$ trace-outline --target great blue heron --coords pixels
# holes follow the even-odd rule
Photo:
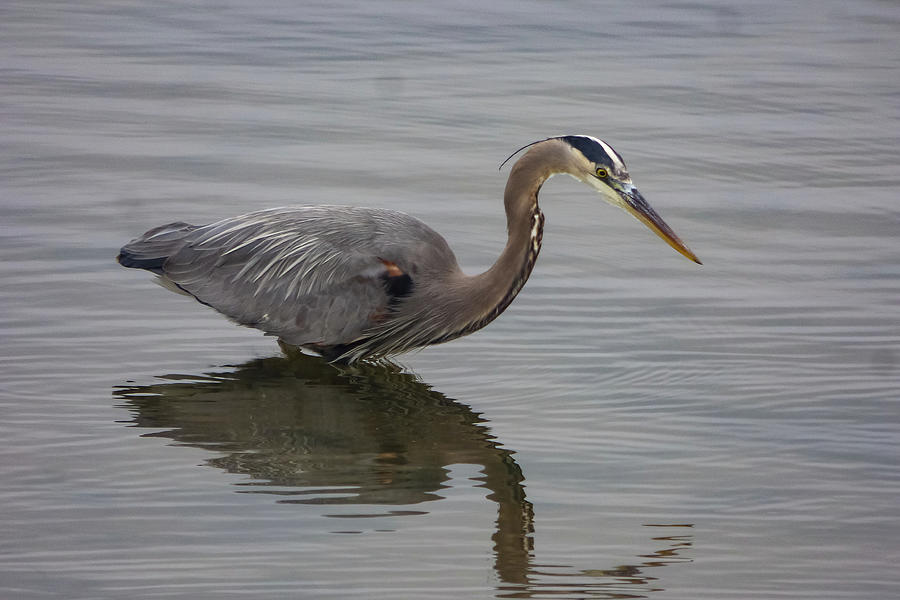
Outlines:
[[[290,345],[317,352],[329,360],[346,362],[379,358],[461,337],[484,327],[506,309],[528,279],[540,250],[544,217],[538,206],[538,193],[543,183],[554,174],[566,173],[596,189],[607,202],[625,209],[686,257],[700,264],[699,260],[643,198],[633,184],[622,159],[606,142],[589,136],[570,135],[539,140],[520,149],[529,149],[512,167],[504,193],[508,238],[500,257],[489,270],[475,276],[464,275],[444,238],[418,219],[393,210],[339,206],[307,206],[263,210],[201,226],[178,222],[155,228],[123,247],[117,259],[122,266],[145,269],[157,274],[165,287],[193,296],[238,323],[260,329]]]

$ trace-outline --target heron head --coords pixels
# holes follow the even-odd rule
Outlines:
[[[556,138],[569,146],[571,153],[571,160],[566,172],[598,191],[606,201],[625,210],[639,220],[681,254],[700,265],[700,261],[647,202],[634,185],[622,158],[613,148],[600,139],[579,135],[569,135]]]

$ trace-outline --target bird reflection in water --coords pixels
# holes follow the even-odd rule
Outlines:
[[[478,413],[432,389],[414,376],[391,364],[336,367],[316,358],[297,355],[256,359],[233,368],[201,376],[165,375],[161,384],[117,387],[115,394],[133,414],[132,425],[143,428],[163,429],[143,436],[168,438],[180,444],[206,449],[218,454],[206,464],[248,477],[239,491],[275,495],[280,503],[327,505],[365,505],[369,512],[352,517],[428,514],[415,505],[443,499],[439,491],[448,486],[451,465],[478,465],[480,486],[488,489],[487,498],[497,504],[498,514],[493,535],[496,573],[502,583],[497,592],[514,597],[528,597],[545,585],[560,586],[559,577],[581,576],[577,588],[611,591],[608,586],[645,587],[653,580],[641,574],[644,568],[685,561],[676,554],[691,542],[689,536],[654,537],[668,546],[637,564],[602,570],[556,572],[555,566],[533,566],[533,507],[525,496],[522,471],[510,452],[499,445]],[[371,506],[397,507],[373,515]]]

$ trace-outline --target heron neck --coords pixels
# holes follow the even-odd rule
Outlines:
[[[477,330],[489,323],[506,309],[522,288],[530,275],[541,248],[544,218],[538,204],[538,193],[543,183],[556,171],[539,160],[533,160],[533,153],[529,153],[517,162],[512,170],[505,190],[504,199],[507,218],[507,242],[497,261],[486,271],[470,278],[463,291],[467,296],[467,305],[477,312],[470,317],[470,325],[466,328],[465,333]]]
[[[531,169],[527,164],[523,165],[527,156],[516,164],[508,180],[504,196],[504,201],[507,218],[507,243],[495,264],[483,274],[490,286],[498,292],[503,291],[503,297],[508,296],[507,306],[516,295],[530,275],[541,247],[544,218],[538,204],[538,194],[543,183],[553,173]]]

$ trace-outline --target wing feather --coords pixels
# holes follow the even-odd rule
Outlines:
[[[457,269],[455,258],[443,238],[417,219],[396,211],[336,206],[319,206],[269,209],[195,228],[180,227],[184,235],[162,264],[162,277],[239,323],[256,327],[296,345],[347,345],[366,336],[367,332],[384,321],[391,299],[385,286],[385,259],[395,264],[414,279],[437,269]],[[141,255],[156,257],[161,252],[154,250]],[[140,239],[129,244],[140,251]],[[169,232],[173,229],[158,228],[154,231]]]

